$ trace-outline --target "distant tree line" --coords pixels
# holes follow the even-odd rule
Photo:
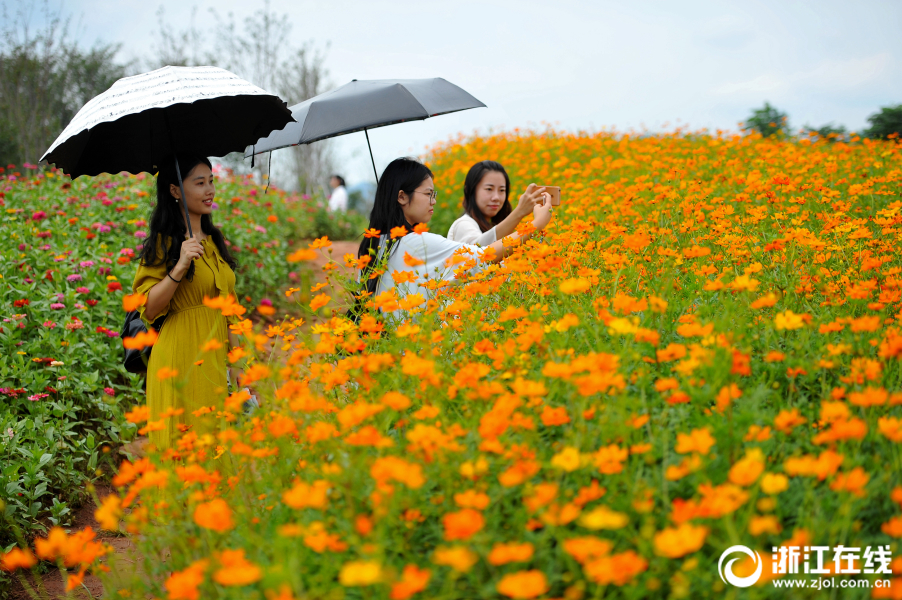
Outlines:
[[[200,30],[195,23],[197,9],[188,22],[174,23],[160,7],[150,56],[142,61],[119,61],[120,45],[99,42],[88,48],[76,42],[71,17],[50,9],[48,3],[38,6],[25,0],[12,9],[0,3],[0,164],[36,164],[43,153],[88,100],[107,89],[119,78],[168,65],[183,66],[212,65],[223,67],[294,104],[328,90],[330,86],[325,60],[326,49],[318,49],[310,41],[297,46],[292,43],[292,26],[287,17],[273,11],[268,0],[256,13],[239,24],[231,13],[223,17],[214,10],[210,10],[213,26]],[[277,152],[282,162],[276,166],[283,179],[286,172],[296,188],[309,193],[324,185],[334,169],[331,148],[327,141]],[[249,162],[239,153],[223,158],[225,164],[239,171],[249,171]],[[256,171],[262,175],[270,167],[267,157],[256,161]]]
[[[835,126],[831,123],[818,127],[807,125],[801,128],[802,133],[813,134],[820,138],[832,141],[841,140],[847,140],[853,135],[876,139],[888,139],[902,136],[902,104],[884,107],[867,118],[869,127],[859,132],[850,132],[842,125]],[[762,108],[754,109],[742,126],[747,131],[754,131],[765,137],[790,135],[790,129],[787,114],[765,102]]]

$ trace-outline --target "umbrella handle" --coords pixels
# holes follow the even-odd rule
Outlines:
[[[180,172],[177,155],[175,148],[174,138],[169,121],[168,114],[164,109],[163,113],[170,139],[170,145],[173,150],[173,154],[175,162],[175,166],[179,188],[182,200],[181,204],[183,208],[187,226],[189,239],[193,237],[193,233],[187,206],[186,196],[184,190],[182,176]]]
[[[193,233],[187,206],[186,198],[183,186],[183,182],[176,154],[175,159],[175,167],[181,195],[182,199],[181,203],[184,211],[188,232],[188,237],[193,238]]]
[[[364,130],[371,158],[371,160],[377,185],[378,187],[379,179],[378,174],[376,170],[375,164],[371,147],[367,129],[365,127]]]

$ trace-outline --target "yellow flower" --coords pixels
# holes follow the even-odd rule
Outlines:
[[[777,314],[774,319],[776,330],[794,330],[805,326],[804,315],[797,314],[790,310]]]
[[[761,479],[761,489],[767,494],[774,495],[782,492],[788,489],[789,481],[785,475],[780,474],[766,473]]]
[[[603,505],[601,505],[590,511],[583,514],[579,519],[579,524],[585,528],[594,530],[603,529],[608,529],[612,530],[622,528],[628,524],[629,518],[627,514],[615,511]]]
[[[580,465],[580,454],[577,448],[570,447],[566,447],[559,453],[554,456],[551,461],[552,465],[561,469],[567,472],[571,472],[577,470]]]
[[[381,581],[382,577],[382,570],[380,564],[375,561],[351,561],[343,565],[339,574],[339,583],[347,587],[372,585]]]

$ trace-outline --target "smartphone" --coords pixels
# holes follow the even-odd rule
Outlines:
[[[559,206],[561,201],[561,188],[558,186],[539,186],[545,188],[545,192],[551,197],[551,206]]]

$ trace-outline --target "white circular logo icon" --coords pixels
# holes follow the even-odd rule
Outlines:
[[[723,581],[737,587],[744,588],[754,585],[759,579],[762,573],[763,567],[763,561],[758,553],[743,545],[735,545],[723,551],[718,564],[718,573]],[[743,553],[757,562],[757,569],[753,574],[746,577],[740,577],[733,574],[732,569],[733,564],[740,558],[734,558],[728,561],[725,569],[723,566],[724,560],[735,552]]]

